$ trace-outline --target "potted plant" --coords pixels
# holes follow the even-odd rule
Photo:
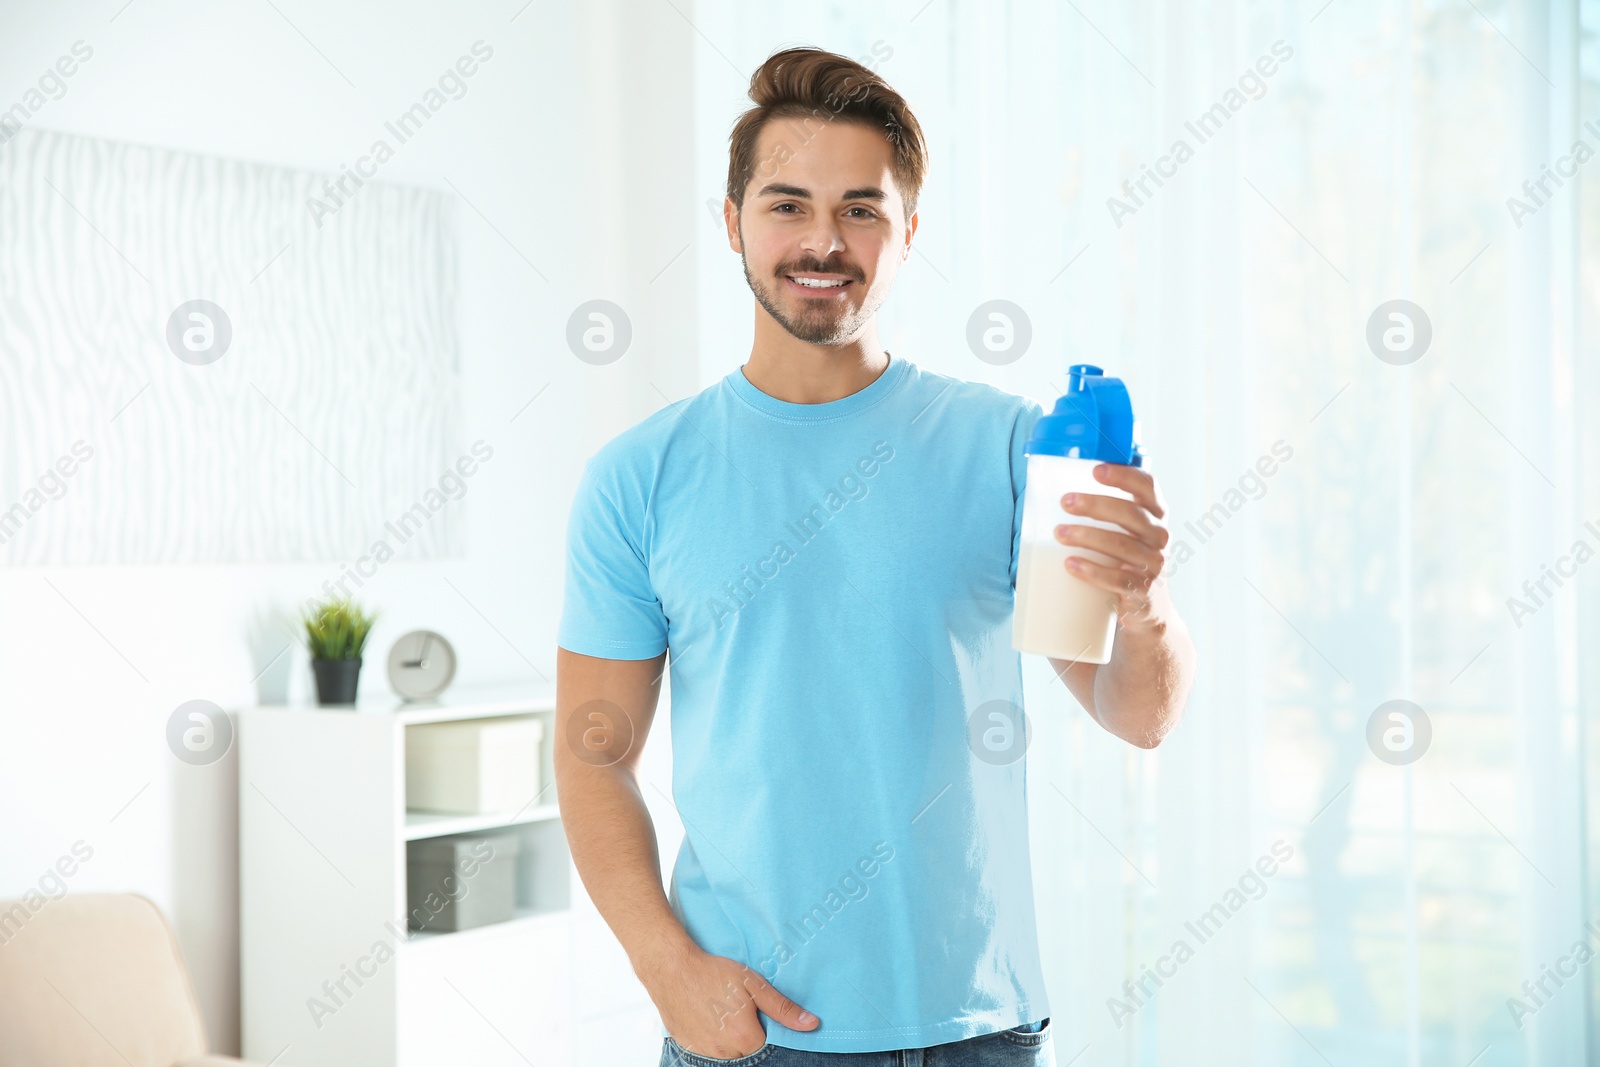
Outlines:
[[[363,646],[377,615],[358,608],[347,597],[331,599],[303,610],[302,617],[316,683],[319,705],[348,705],[355,704]]]

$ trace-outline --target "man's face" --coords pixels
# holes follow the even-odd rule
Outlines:
[[[854,341],[885,300],[901,265],[908,256],[917,216],[906,223],[903,202],[892,175],[892,149],[883,132],[849,121],[777,119],[767,122],[759,136],[754,171],[740,212],[729,198],[724,205],[731,247],[742,255],[746,277],[762,309],[794,337],[816,345],[839,345]]]

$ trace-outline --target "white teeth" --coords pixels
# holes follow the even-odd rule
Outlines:
[[[814,288],[830,288],[843,286],[848,283],[848,280],[825,280],[801,278],[792,278],[790,279],[803,286]]]

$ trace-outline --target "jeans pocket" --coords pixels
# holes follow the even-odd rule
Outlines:
[[[720,1059],[690,1052],[686,1050],[669,1036],[664,1039],[664,1049],[660,1067],[752,1067],[763,1062],[772,1054],[776,1047],[769,1043],[743,1057],[732,1059]]]
[[[1006,1040],[1015,1044],[1030,1047],[1036,1047],[1044,1044],[1050,1038],[1050,1018],[1046,1016],[1038,1025],[1038,1030],[1031,1030],[1023,1028],[1036,1024],[1025,1024],[1021,1027],[1012,1028],[1001,1032],[1001,1036]]]

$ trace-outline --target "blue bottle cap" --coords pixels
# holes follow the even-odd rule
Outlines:
[[[1057,455],[1142,467],[1143,455],[1139,448],[1131,403],[1126,387],[1120,379],[1105,377],[1100,367],[1086,364],[1070,366],[1067,393],[1058,399],[1052,412],[1037,419],[1024,450],[1026,454]]]

